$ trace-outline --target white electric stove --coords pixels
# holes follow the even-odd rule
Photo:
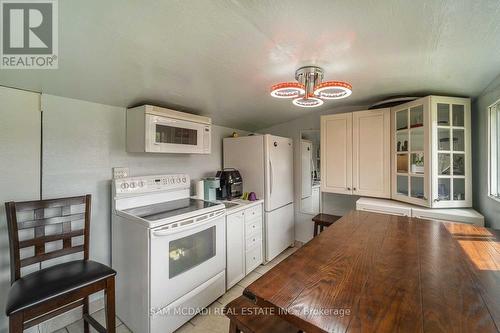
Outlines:
[[[116,279],[116,308],[118,317],[134,332],[172,332],[186,322],[202,309],[225,293],[225,208],[223,204],[207,202],[190,198],[190,180],[188,174],[148,176],[117,179],[113,181],[112,236],[112,266],[118,273]]]

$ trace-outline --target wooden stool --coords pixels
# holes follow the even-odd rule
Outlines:
[[[318,228],[320,233],[321,232],[323,231],[324,227],[328,227],[334,223],[336,221],[342,217],[343,216],[338,216],[327,214],[320,213],[313,217],[312,220],[314,223],[314,236],[315,238],[318,234]]]
[[[276,333],[284,333],[301,332],[291,324],[274,314],[270,313],[272,309],[267,309],[261,308],[253,303],[246,296],[240,296],[225,306],[225,314],[230,320],[229,333],[267,333],[271,332]]]

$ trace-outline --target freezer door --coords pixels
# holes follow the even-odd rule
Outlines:
[[[264,155],[264,141],[262,135],[251,136],[234,138],[225,138],[223,141],[223,162],[224,168],[234,168],[240,171],[243,182],[243,192],[256,192],[257,198],[262,199],[265,195],[265,185],[264,164],[265,160]]]
[[[289,204],[273,211],[265,213],[265,243],[266,261],[270,261],[294,243],[294,208],[293,204]]]
[[[293,146],[292,139],[268,135],[265,135],[265,167],[266,173],[265,180],[266,187],[265,210],[271,211],[293,202]]]
[[[301,199],[304,199],[312,195],[312,142],[305,140],[301,140],[301,155],[300,153],[301,159]]]

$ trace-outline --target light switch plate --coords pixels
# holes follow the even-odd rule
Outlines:
[[[125,178],[129,176],[129,168],[127,167],[114,167],[113,170],[113,179]]]

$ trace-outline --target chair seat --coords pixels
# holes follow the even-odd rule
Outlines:
[[[107,266],[100,263],[88,260],[77,260],[49,267],[29,274],[15,281],[10,288],[7,300],[6,313],[9,316],[14,313],[50,299],[85,286],[112,276],[116,275],[116,271]]]

